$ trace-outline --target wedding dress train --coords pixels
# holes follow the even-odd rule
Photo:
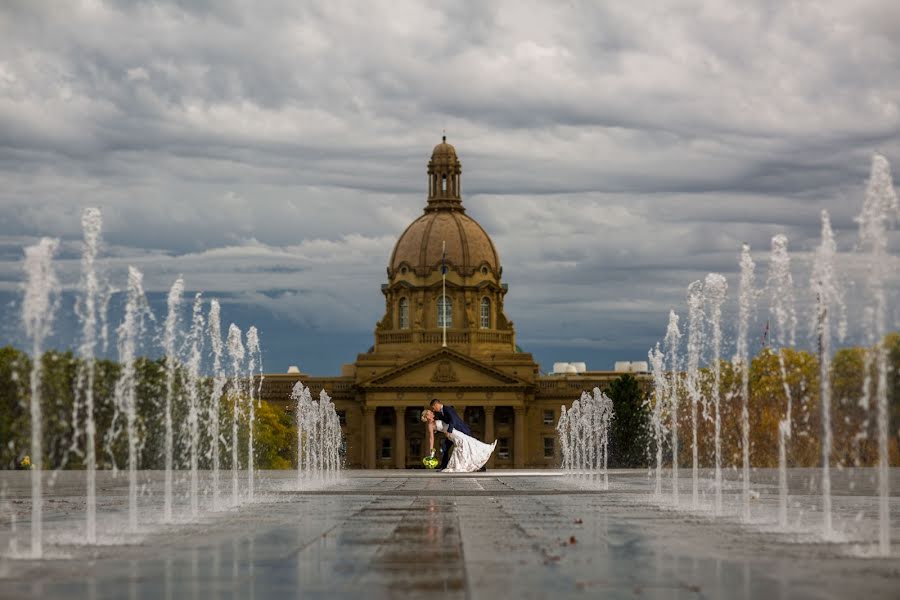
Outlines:
[[[457,472],[461,473],[478,471],[487,463],[496,445],[496,440],[491,444],[484,443],[455,429],[448,435],[453,443],[452,453],[448,465],[442,472]],[[446,431],[447,425],[441,421],[435,421],[436,431]]]

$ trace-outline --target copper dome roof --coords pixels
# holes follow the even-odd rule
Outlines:
[[[391,270],[396,271],[404,263],[417,272],[423,275],[434,269],[440,269],[443,242],[446,243],[446,260],[449,268],[468,275],[484,265],[496,273],[499,272],[499,258],[493,243],[488,235],[478,223],[463,212],[452,210],[437,210],[427,212],[408,226],[395,245],[390,262]]]

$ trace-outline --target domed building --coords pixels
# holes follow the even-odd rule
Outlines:
[[[347,466],[370,468],[419,468],[428,447],[419,414],[433,397],[455,408],[479,439],[499,442],[488,467],[512,468],[554,466],[560,464],[555,430],[561,404],[569,404],[585,390],[605,386],[619,373],[574,371],[542,376],[531,354],[518,350],[513,323],[504,312],[504,299],[509,289],[501,280],[503,270],[498,252],[488,233],[467,213],[462,200],[462,167],[455,148],[444,139],[434,149],[427,167],[427,201],[423,213],[400,234],[387,264],[387,282],[380,287],[385,301],[384,315],[375,326],[373,347],[343,368],[340,377],[315,377],[296,372],[265,375],[263,396],[267,401],[287,404],[293,384],[300,379],[316,394],[323,388],[334,399],[347,441],[346,458]]]
[[[382,288],[386,302],[385,316],[376,327],[375,351],[403,352],[405,356],[428,352],[436,342],[469,355],[485,355],[515,351],[513,326],[503,312],[503,298],[507,290],[500,282],[502,270],[497,250],[485,230],[467,214],[462,202],[460,188],[461,166],[453,146],[444,141],[435,147],[428,165],[428,200],[423,215],[411,223],[400,236],[391,255],[387,271],[388,283]]]

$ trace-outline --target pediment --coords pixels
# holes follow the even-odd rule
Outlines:
[[[521,387],[528,384],[512,375],[505,373],[475,359],[450,349],[444,348],[418,358],[377,376],[361,385],[367,388],[424,387]]]

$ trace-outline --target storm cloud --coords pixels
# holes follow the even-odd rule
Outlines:
[[[713,270],[725,273],[734,288],[740,242],[752,244],[763,281],[769,240],[776,232],[788,235],[795,254],[796,280],[805,287],[822,208],[831,212],[850,289],[862,269],[852,255],[871,154],[878,152],[900,165],[900,4],[888,1],[788,3],[774,1],[637,3],[421,2],[86,1],[66,3],[6,1],[0,11],[0,293],[5,313],[2,338],[21,343],[13,312],[21,284],[21,248],[45,234],[63,239],[59,271],[69,290],[78,277],[79,215],[85,206],[100,206],[104,212],[105,268],[115,282],[130,263],[143,270],[155,304],[180,272],[188,289],[223,298],[225,317],[258,323],[271,370],[299,363],[307,372],[332,373],[367,347],[384,302],[379,290],[393,242],[425,205],[425,162],[444,129],[461,156],[465,206],[495,240],[510,288],[506,309],[517,328],[519,343],[547,368],[555,360],[586,360],[591,368],[610,368],[614,359],[640,360],[664,331],[668,308],[682,310],[687,284]],[[896,259],[900,241],[894,231],[890,243]]]

